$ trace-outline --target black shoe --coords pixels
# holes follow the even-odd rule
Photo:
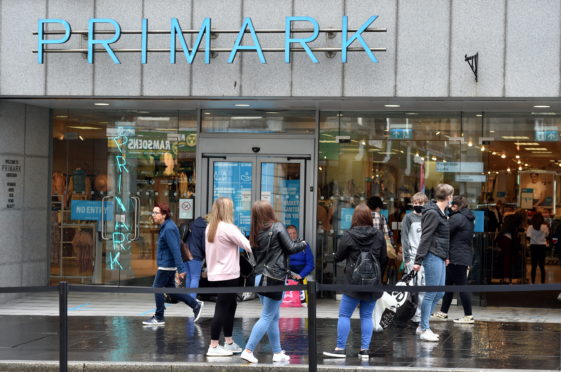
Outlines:
[[[197,307],[193,309],[194,317],[194,322],[197,322],[199,319],[202,313],[202,309],[204,305],[204,302],[200,301],[197,300],[198,304],[198,306]]]
[[[368,350],[360,350],[358,354],[359,358],[360,358],[364,360],[368,360],[370,355]]]
[[[323,354],[325,356],[333,357],[338,358],[346,358],[346,351],[344,350],[339,350],[335,349],[332,351],[328,351],[330,352],[324,351]]]

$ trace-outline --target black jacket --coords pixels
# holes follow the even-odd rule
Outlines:
[[[190,224],[190,232],[187,238],[186,242],[194,259],[201,261],[205,258],[205,230],[208,223],[203,217],[199,217]]]
[[[423,209],[421,224],[422,233],[414,264],[420,265],[428,253],[431,253],[443,259],[444,260],[449,258],[450,233],[449,232],[448,218],[440,209],[437,204],[431,202]]]
[[[288,259],[290,255],[304,250],[306,247],[306,242],[294,242],[290,237],[282,223],[276,222],[269,228],[258,233],[257,238],[257,247],[253,247],[253,252],[256,258],[255,274],[264,274],[269,277],[280,280],[284,280],[288,276],[289,270]]]
[[[387,252],[386,241],[383,232],[371,226],[357,226],[350,229],[345,232],[339,241],[337,249],[334,255],[335,262],[339,262],[346,259],[344,282],[346,284],[352,284],[352,274],[359,255],[361,251],[371,250],[373,254],[379,261],[381,272],[384,272],[384,268],[387,260]],[[368,301],[377,299],[381,297],[382,293],[354,292],[342,292],[351,297]]]
[[[450,251],[449,253],[450,263],[457,265],[467,266],[471,266],[473,258],[472,245],[474,230],[474,225],[475,217],[469,208],[464,208],[452,214],[448,221],[450,233]]]

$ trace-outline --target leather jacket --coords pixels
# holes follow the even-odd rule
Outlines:
[[[283,224],[279,222],[275,222],[271,227],[258,233],[257,238],[257,247],[253,247],[253,252],[256,258],[255,274],[263,274],[268,277],[280,280],[285,280],[289,272],[288,259],[290,255],[304,250],[306,247],[306,242],[296,242],[292,241]]]

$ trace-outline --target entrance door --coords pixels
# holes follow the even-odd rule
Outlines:
[[[252,204],[258,200],[266,200],[273,206],[276,216],[283,224],[296,226],[300,237],[310,242],[313,251],[313,220],[314,216],[313,199],[314,182],[313,167],[313,139],[306,142],[302,138],[289,142],[284,139],[259,139],[260,153],[254,153],[255,143],[247,139],[230,139],[227,146],[236,153],[224,153],[204,150],[216,150],[218,143],[220,148],[224,148],[224,140],[219,141],[214,138],[200,138],[202,175],[199,210],[202,215],[211,211],[213,201],[220,197],[230,197],[234,203],[234,222],[247,237],[250,231]],[[307,149],[308,153],[300,150]]]

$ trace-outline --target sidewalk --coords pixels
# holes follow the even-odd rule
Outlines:
[[[141,321],[153,314],[153,299],[151,295],[72,293],[69,299],[69,360],[74,361],[72,370],[84,370],[191,371],[217,370],[230,372],[271,370],[280,371],[288,368],[292,371],[308,370],[307,308],[283,308],[281,318],[282,346],[292,358],[289,365],[272,364],[270,348],[266,338],[255,353],[261,362],[257,366],[244,364],[237,356],[229,358],[206,358],[205,354],[209,339],[209,330],[214,304],[207,301],[200,323],[193,323],[191,310],[183,304],[168,305],[165,327],[143,327]],[[321,371],[380,370],[396,371],[415,370],[432,371],[561,370],[561,310],[539,309],[525,309],[473,308],[477,321],[475,325],[456,325],[451,322],[432,322],[432,329],[442,336],[439,343],[422,342],[416,337],[414,328],[390,329],[373,335],[370,360],[361,362],[356,356],[360,342],[360,320],[352,320],[352,331],[348,341],[347,358],[343,360],[324,358],[321,352],[334,346],[336,335],[338,304],[335,300],[320,300],[317,311],[318,363]],[[0,306],[0,328],[0,371],[30,369],[34,365],[41,370],[58,370],[58,344],[58,299],[55,292],[36,296],[28,296]],[[239,303],[233,338],[243,346],[260,312],[260,305],[257,300]],[[461,315],[460,307],[452,307],[451,318]],[[28,361],[23,364],[12,362],[17,360]]]

